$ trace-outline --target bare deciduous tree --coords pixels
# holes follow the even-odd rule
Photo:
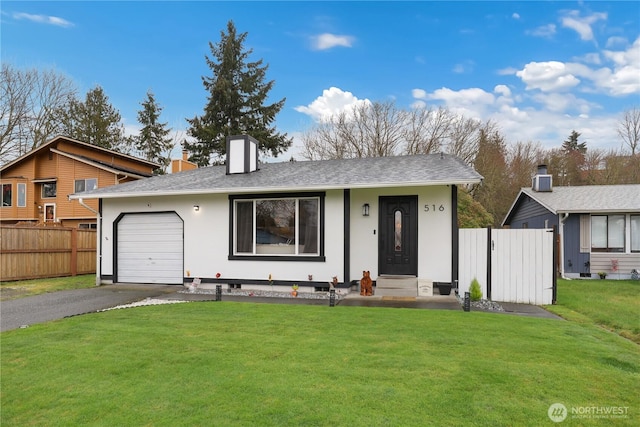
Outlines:
[[[447,152],[460,158],[467,164],[473,164],[478,151],[479,133],[482,124],[479,120],[457,116],[450,124],[448,137]]]
[[[373,157],[392,156],[397,154],[398,149],[403,141],[403,124],[405,120],[405,113],[397,108],[393,102],[361,103],[350,110],[343,111],[330,117],[325,121],[317,124],[303,135],[304,151],[302,156],[309,160],[326,159]]]
[[[353,109],[338,113],[315,125],[303,135],[304,152],[303,157],[309,160],[344,158],[391,156],[401,154],[426,154],[445,151],[460,157],[469,164],[473,163],[477,151],[479,130],[482,123],[476,120],[455,116],[445,108],[422,107],[407,111],[397,108],[393,101],[357,104]]]
[[[60,114],[66,107],[69,99],[74,97],[76,93],[75,85],[67,77],[52,70],[39,70],[35,69],[23,70],[17,69],[3,62],[1,71],[0,84],[0,162],[5,162],[21,155],[42,144],[57,134],[61,132]]]
[[[426,107],[414,109],[406,113],[407,117],[404,133],[404,138],[406,142],[405,151],[408,154],[427,154],[441,151],[443,143],[450,135],[452,127],[455,123],[455,118],[447,109],[440,107],[436,110]]]
[[[526,142],[519,142],[507,148],[507,162],[510,182],[512,187],[518,190],[523,187],[531,186],[531,178],[535,173],[539,164],[543,163],[544,151],[540,143],[536,143],[532,141]]]
[[[635,155],[640,141],[640,109],[636,107],[627,110],[618,124],[617,133],[623,139],[624,143],[629,146],[632,155]]]

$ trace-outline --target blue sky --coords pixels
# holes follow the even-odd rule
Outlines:
[[[622,148],[616,129],[624,111],[640,105],[640,2],[482,2],[257,2],[83,1],[59,2],[1,1],[1,59],[19,68],[55,69],[75,82],[81,95],[99,84],[122,115],[128,133],[138,130],[136,114],[149,89],[164,109],[161,117],[174,131],[183,132],[187,126],[185,119],[202,113],[207,97],[200,77],[212,75],[203,58],[210,54],[208,42],[218,42],[228,20],[233,19],[239,32],[248,32],[246,47],[254,50],[251,59],[263,59],[269,66],[267,78],[275,81],[270,101],[286,98],[285,106],[277,117],[276,127],[296,140],[290,154],[297,156],[301,133],[315,121],[358,102],[394,100],[401,109],[418,105],[443,106],[468,117],[496,121],[509,143],[532,140],[547,148],[559,147],[575,128],[590,148]]]

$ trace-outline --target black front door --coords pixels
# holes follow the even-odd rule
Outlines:
[[[379,245],[378,252],[379,256],[378,269],[380,275],[412,275],[417,276],[417,251],[418,245],[417,196],[395,196],[393,197],[380,197],[379,202],[380,209],[379,220]]]

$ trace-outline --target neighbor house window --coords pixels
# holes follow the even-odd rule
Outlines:
[[[55,182],[48,182],[42,184],[42,198],[55,198],[57,193],[57,183]]]
[[[261,198],[240,198],[232,197],[233,238],[232,245],[232,255],[241,256],[318,257],[322,256],[321,239],[321,215],[323,200],[323,195],[306,196],[293,196]]]
[[[75,193],[77,193],[89,191],[97,189],[97,179],[93,178],[89,179],[87,179],[75,180]]]
[[[593,252],[624,252],[625,244],[625,215],[598,215],[591,217],[591,247]]]
[[[640,252],[640,215],[630,215],[631,233],[631,252]]]
[[[79,223],[78,226],[79,229],[85,229],[96,230],[97,228],[97,224],[95,223]]]
[[[20,207],[26,207],[26,184],[24,183],[18,183],[17,186],[17,206]]]
[[[1,206],[5,207],[9,207],[12,206],[12,184],[2,184],[2,201]]]

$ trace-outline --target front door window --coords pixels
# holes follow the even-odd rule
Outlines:
[[[394,245],[396,252],[402,252],[402,213],[400,210],[396,210],[394,216],[394,230],[395,230],[394,234],[395,238]]]

